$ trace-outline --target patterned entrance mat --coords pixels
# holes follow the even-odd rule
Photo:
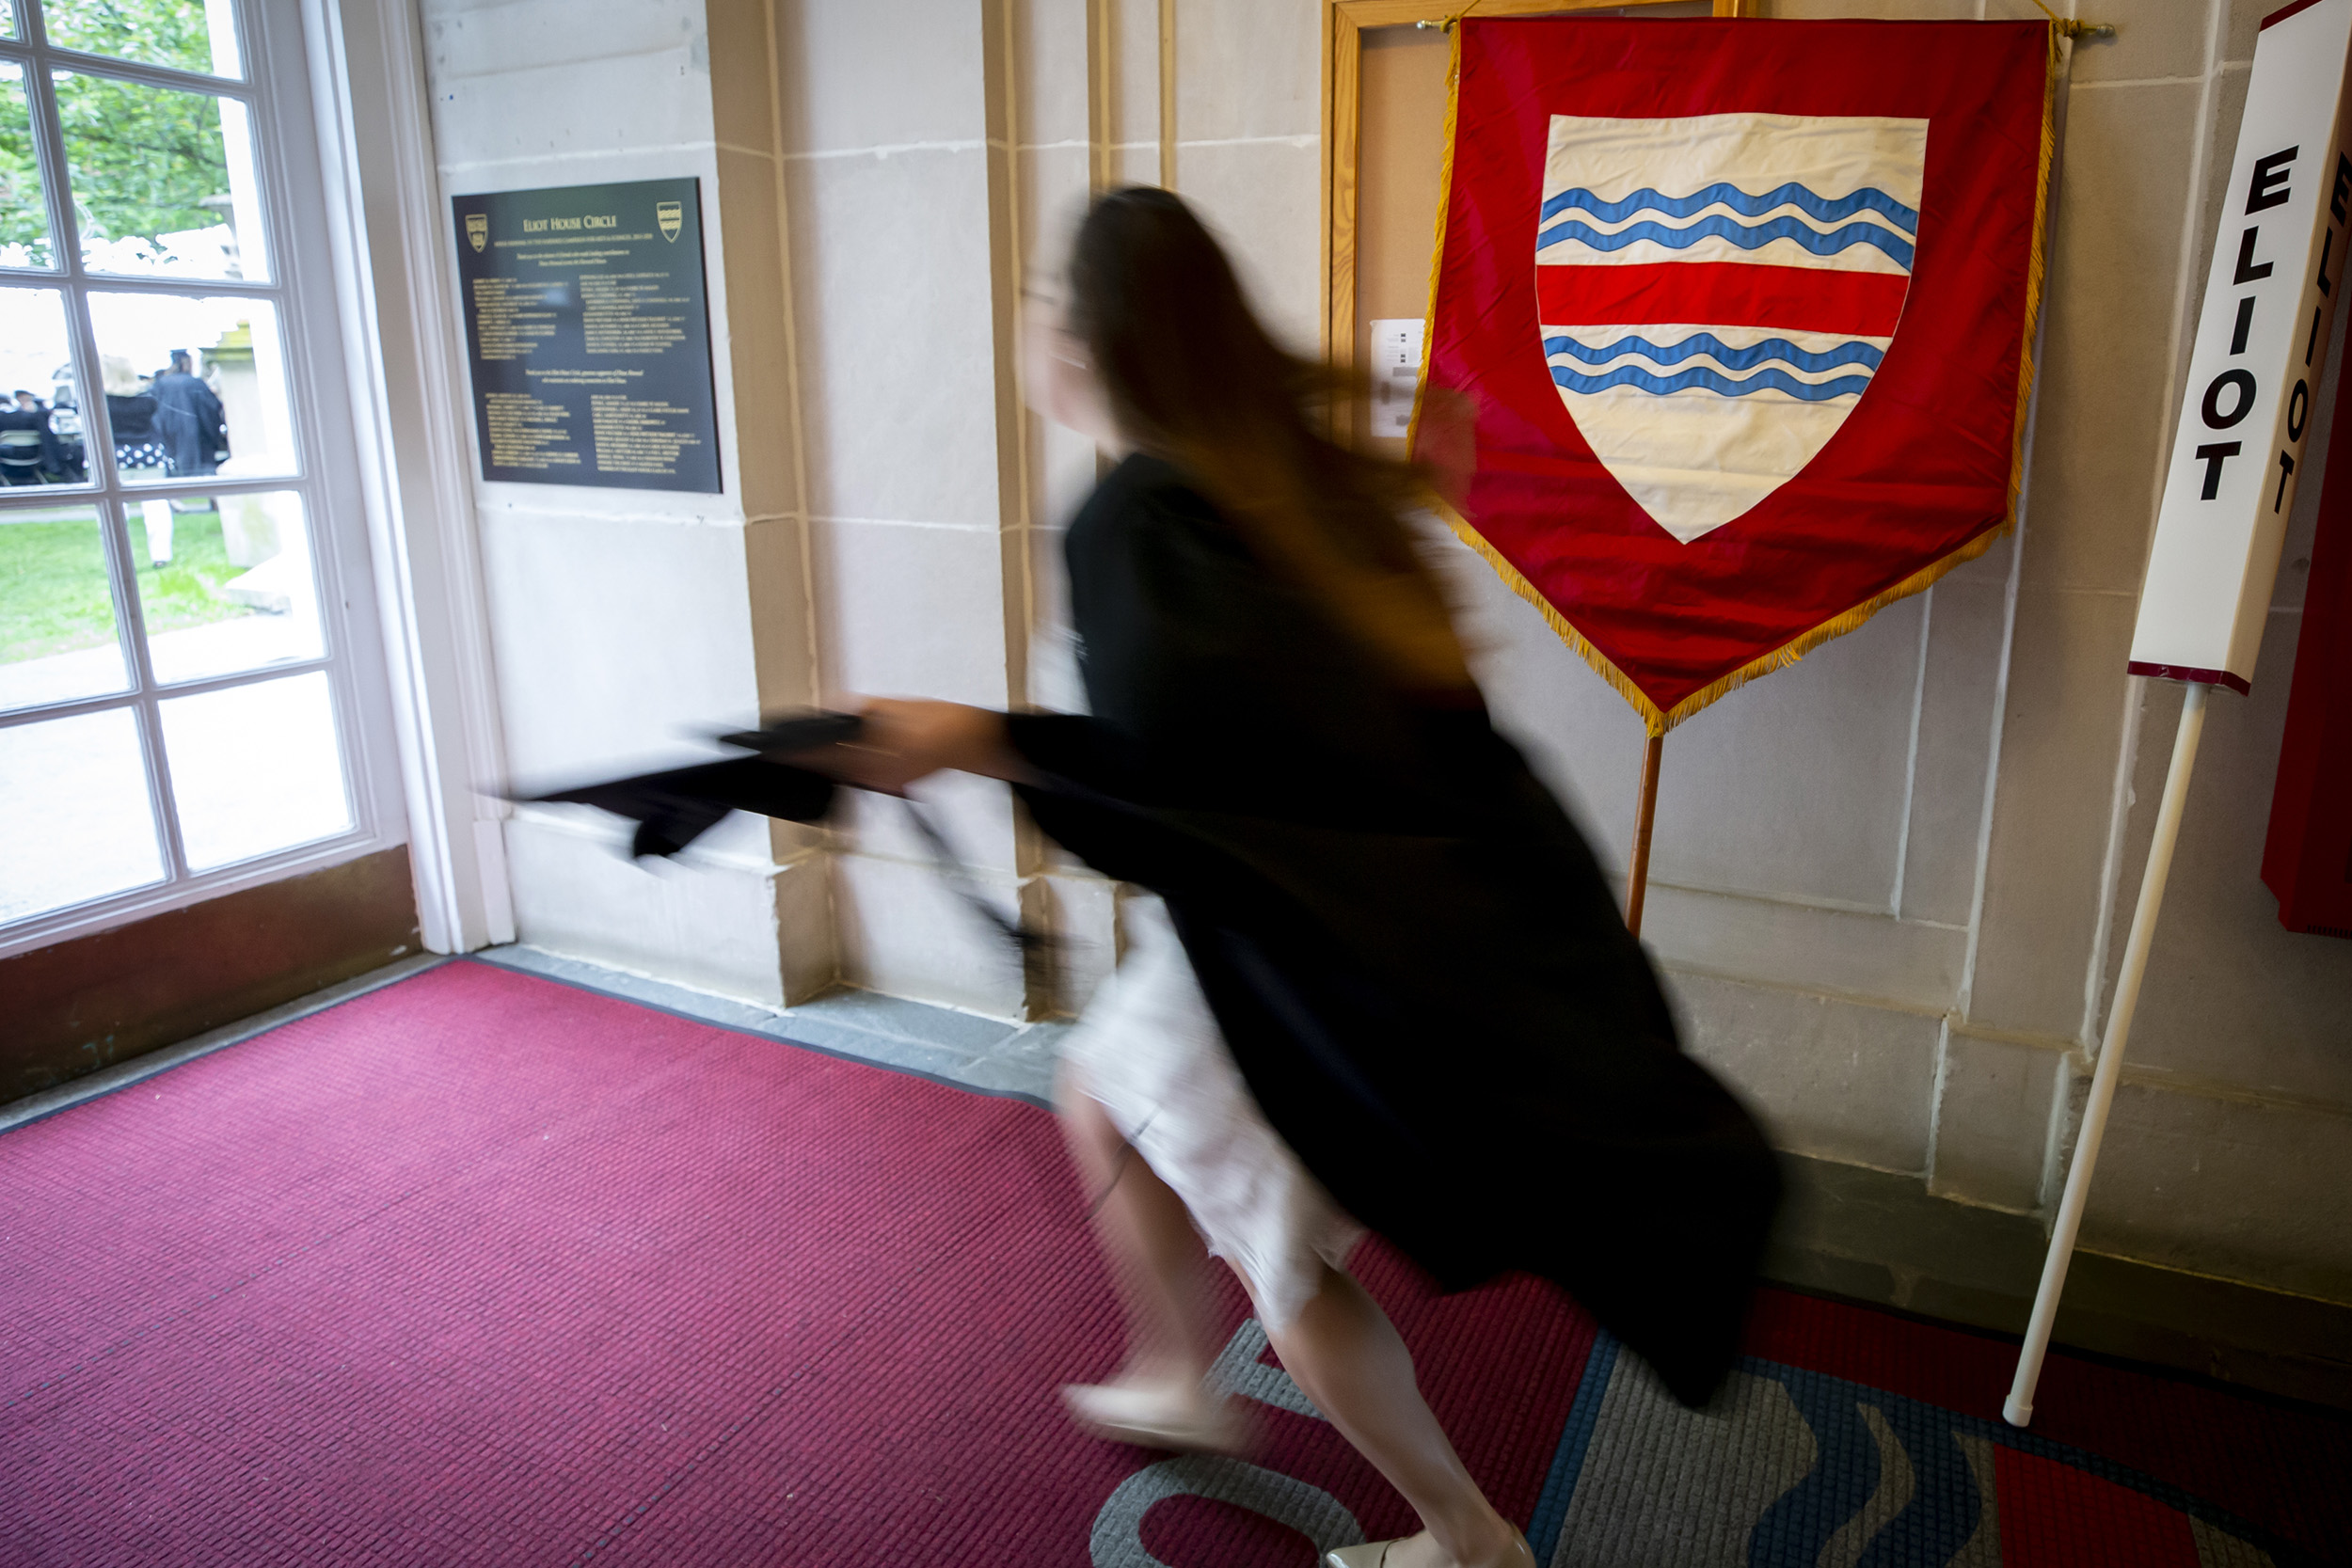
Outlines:
[[[2213,1568],[2338,1560],[2352,1534],[2352,1423],[2312,1411],[2281,1408],[2175,1380],[2073,1358],[2053,1358],[2041,1387],[2035,1429],[2020,1433],[1997,1418],[2016,1350],[2007,1341],[1921,1324],[1864,1308],[1766,1291],[1749,1326],[1747,1354],[1712,1408],[1686,1412],[1605,1335],[1595,1343],[1529,1535],[1556,1568],[1644,1568],[1656,1564],[1755,1568],[1865,1564],[2029,1568]]]
[[[1307,1567],[1318,1547],[1408,1528],[1404,1506],[1298,1393],[1229,1290],[1222,1374],[1254,1403],[1261,1440],[1248,1459],[1170,1458],[1087,1440],[1060,1417],[1054,1385],[1105,1375],[1119,1354],[1117,1316],[1051,1117],[1030,1103],[950,1087],[477,962],[451,962],[0,1137],[0,1563],[969,1563]],[[1761,1298],[1742,1370],[1713,1410],[1684,1413],[1555,1291],[1526,1280],[1441,1298],[1375,1243],[1355,1263],[1413,1347],[1425,1389],[1481,1481],[1557,1563],[2288,1563],[2328,1559],[2352,1538],[2352,1427],[2333,1418],[2068,1357],[2053,1358],[2033,1434],[2011,1433],[1994,1416],[2010,1352],[1996,1341],[1780,1292]]]

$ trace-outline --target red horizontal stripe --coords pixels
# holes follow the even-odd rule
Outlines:
[[[2228,671],[2135,660],[2127,662],[2127,674],[2167,679],[2188,683],[2224,686],[2243,695],[2250,695],[2250,684],[2247,679]]]
[[[2284,21],[2315,4],[2319,0],[2295,0],[2294,4],[2288,5],[2265,16],[2261,20],[2258,30],[2265,30],[2275,24]]]
[[[1681,324],[1772,327],[1867,337],[1892,337],[1910,279],[1907,275],[1799,268],[1731,262],[1669,262],[1639,265],[1537,265],[1536,270],[1541,325],[1553,326]]]

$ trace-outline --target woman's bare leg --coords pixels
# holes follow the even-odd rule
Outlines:
[[[1293,1379],[1350,1443],[1380,1470],[1419,1513],[1428,1533],[1400,1543],[1389,1555],[1387,1568],[1450,1568],[1454,1564],[1532,1568],[1532,1556],[1518,1532],[1486,1499],[1419,1391],[1409,1352],[1382,1309],[1348,1274],[1326,1266],[1321,1290],[1281,1331],[1268,1330],[1269,1340]]]
[[[1131,1354],[1117,1382],[1158,1385],[1191,1395],[1199,1388],[1214,1358],[1205,1291],[1206,1251],[1179,1197],[1129,1148],[1103,1108],[1066,1068],[1057,1081],[1056,1101],[1061,1125],[1094,1212],[1097,1238],[1111,1264],[1127,1315]]]

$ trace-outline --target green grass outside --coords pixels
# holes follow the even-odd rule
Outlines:
[[[86,515],[75,520],[0,521],[0,662],[14,662],[108,644],[116,636],[103,546],[95,519]],[[135,516],[130,535],[146,624],[150,635],[227,620],[255,612],[220,596],[219,586],[246,570],[227,561],[217,512],[176,514],[173,534],[174,558],[160,569],[148,563],[144,528]]]

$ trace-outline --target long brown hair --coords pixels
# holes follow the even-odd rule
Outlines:
[[[1340,627],[1363,642],[1398,684],[1423,691],[1457,689],[1470,680],[1440,590],[1399,515],[1427,493],[1421,470],[1343,447],[1322,433],[1357,393],[1349,379],[1285,352],[1256,318],[1222,249],[1184,202],[1166,190],[1130,186],[1097,198],[1077,232],[1070,272],[1070,326],[1084,341],[1119,428],[1142,450],[1180,467],[1234,524],[1265,567],[1318,594]]]

